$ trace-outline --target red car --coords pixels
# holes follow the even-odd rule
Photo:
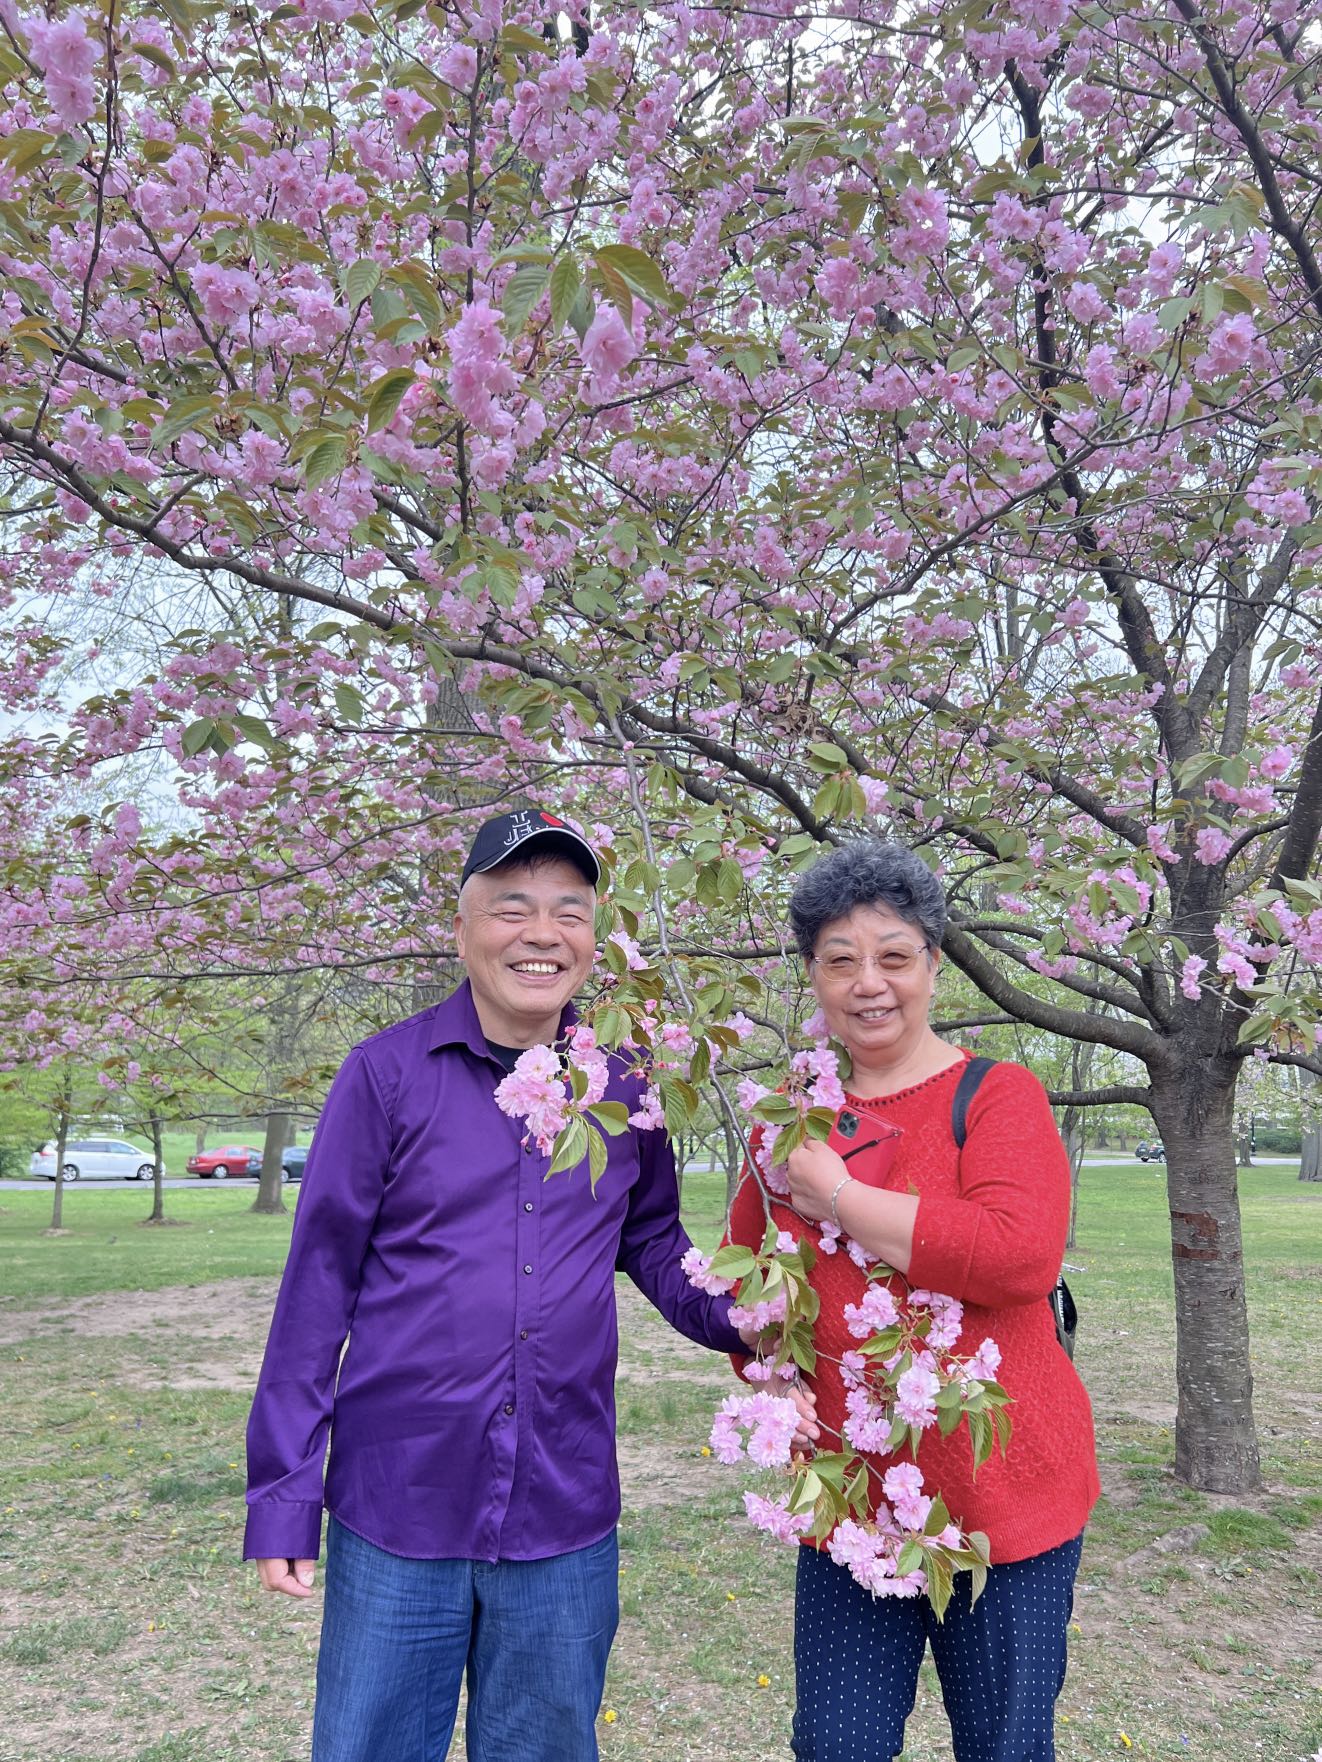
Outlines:
[[[189,1174],[224,1179],[231,1175],[245,1175],[260,1174],[263,1152],[250,1146],[226,1146],[196,1154],[188,1160],[186,1167]]]

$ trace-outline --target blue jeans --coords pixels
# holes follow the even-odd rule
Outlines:
[[[982,1597],[970,1608],[970,1576],[961,1572],[943,1622],[938,1623],[927,1599],[875,1599],[827,1554],[806,1546],[799,1549],[796,1592],[795,1651],[797,1695],[791,1752],[801,1762],[883,1762],[903,1748],[905,1722],[914,1705],[922,1656],[930,1643],[951,1727],[955,1762],[1054,1762],[1054,1704],[1065,1679],[1067,1630],[1082,1542],[1081,1536],[1040,1555],[990,1568]]]
[[[597,1762],[596,1724],[608,1655],[618,1620],[618,1547],[615,1533],[585,1549],[537,1561],[416,1560],[386,1553],[332,1519],[328,1528],[324,1608],[313,1737],[313,1762],[443,1762],[453,1732],[461,1683],[467,1671],[466,1743],[469,1762]]]

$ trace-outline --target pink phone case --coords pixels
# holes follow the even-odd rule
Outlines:
[[[851,1176],[863,1184],[876,1188],[884,1188],[903,1134],[900,1128],[845,1107],[840,1110],[827,1143],[845,1162]]]

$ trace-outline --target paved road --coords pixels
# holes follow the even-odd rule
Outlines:
[[[166,1178],[163,1184],[166,1189],[197,1188],[211,1188],[220,1191],[236,1185],[256,1187],[257,1176],[232,1176],[221,1182],[209,1177]],[[151,1181],[81,1179],[75,1183],[66,1183],[66,1191],[118,1190],[135,1188],[150,1189]],[[1158,1174],[1165,1170],[1162,1163],[1140,1163],[1136,1158],[1119,1153],[1110,1155],[1084,1155],[1084,1166],[1107,1166],[1126,1163],[1137,1169],[1146,1169],[1149,1173]],[[48,1180],[11,1179],[0,1181],[0,1191],[50,1191],[54,1184]],[[1298,1162],[1298,1157],[1276,1157],[1254,1156],[1254,1166],[1289,1166]],[[688,1165],[689,1170],[700,1171],[710,1165],[695,1162]]]
[[[162,1184],[166,1189],[198,1188],[214,1188],[219,1191],[238,1185],[254,1187],[258,1184],[257,1176],[231,1176],[220,1182],[211,1177],[166,1178]],[[130,1179],[97,1179],[83,1178],[75,1182],[65,1182],[65,1192],[79,1192],[108,1189],[113,1190],[136,1189],[149,1192],[153,1184],[149,1179],[141,1182]],[[54,1183],[45,1178],[36,1180],[26,1179],[11,1179],[0,1182],[0,1193],[7,1191],[52,1191]]]

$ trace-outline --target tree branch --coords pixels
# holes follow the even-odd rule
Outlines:
[[[1241,103],[1237,87],[1204,18],[1192,0],[1173,0],[1174,8],[1191,28],[1216,92],[1223,114],[1239,135],[1252,164],[1275,230],[1286,241],[1303,275],[1312,304],[1322,316],[1322,272],[1303,229],[1293,219],[1285,203],[1270,152],[1256,122]]]
[[[1151,1109],[1151,1089],[1134,1085],[1111,1085],[1095,1089],[1079,1090],[1048,1090],[1048,1097],[1054,1107],[1082,1107],[1118,1104],[1132,1104]]]
[[[981,992],[993,1003],[1021,1021],[1062,1036],[1096,1043],[1129,1053],[1147,1063],[1160,1055],[1160,1041],[1151,1031],[1129,1021],[1061,1007],[1029,994],[1015,985],[955,925],[948,925],[942,946],[955,965],[971,979]]]

